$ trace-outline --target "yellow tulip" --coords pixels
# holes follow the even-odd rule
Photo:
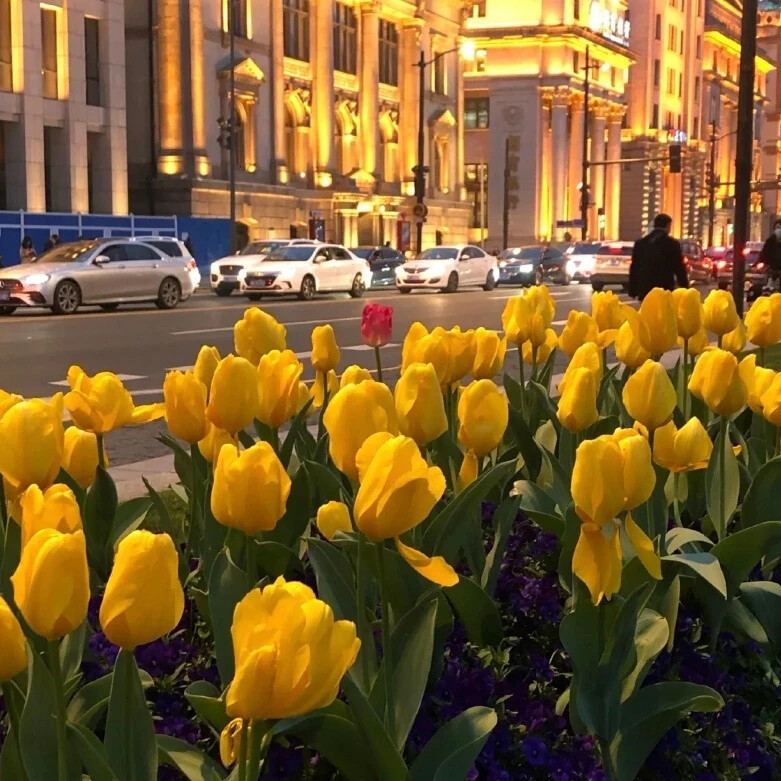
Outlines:
[[[733,297],[727,290],[715,289],[710,292],[703,303],[704,315],[703,323],[706,330],[721,336],[734,330],[740,322]]]
[[[191,444],[195,444],[206,436],[209,422],[206,416],[207,388],[194,374],[171,371],[165,377],[163,388],[166,423],[171,434]]]
[[[589,589],[593,604],[599,604],[603,598],[609,599],[619,590],[621,579],[622,557],[619,532],[617,528],[611,526],[604,529],[591,523],[583,522],[572,558],[572,571]]]
[[[228,355],[220,361],[213,377],[207,412],[208,419],[213,425],[226,431],[233,435],[247,427],[259,413],[259,396],[258,375],[254,364],[243,358]]]
[[[17,394],[13,394],[0,389],[0,418],[2,418],[6,411],[23,400],[22,396]]]
[[[257,307],[253,307],[244,311],[243,317],[234,325],[234,342],[236,353],[257,367],[262,356],[273,350],[282,351],[286,349],[286,327],[279,323],[274,317]]]
[[[475,358],[472,373],[473,379],[491,379],[502,370],[506,352],[507,338],[501,338],[497,332],[480,327],[475,332]]]
[[[381,431],[397,435],[399,430],[393,396],[387,386],[375,381],[366,381],[357,385],[349,385],[337,392],[331,400],[323,416],[324,425],[329,435],[329,451],[332,459],[337,468],[353,480],[357,479],[356,455],[363,444],[371,435]]]
[[[244,719],[273,720],[294,717],[330,705],[337,696],[341,679],[356,660],[360,646],[354,623],[345,620],[335,621],[331,607],[326,603],[317,599],[311,589],[302,583],[287,582],[280,576],[273,584],[249,592],[236,606],[231,629],[235,663],[235,675],[226,694],[226,708],[228,715]]]
[[[566,369],[564,376],[559,384],[559,392],[563,394],[571,376],[580,368],[588,369],[594,377],[595,386],[598,390],[601,382],[603,369],[602,354],[596,345],[590,342],[587,342],[580,346],[576,351]]]
[[[432,364],[414,363],[407,367],[397,382],[394,393],[395,406],[400,432],[414,439],[418,445],[424,445],[436,439],[447,431],[448,423],[438,378]]]
[[[214,482],[211,498],[211,510],[216,520],[223,525],[237,529],[252,537],[262,531],[272,531],[286,510],[286,505],[291,489],[291,480],[270,444],[266,442],[259,442],[246,450],[239,452],[231,445],[224,446],[220,451],[214,473]]]
[[[314,327],[311,335],[312,343],[311,362],[314,369],[320,373],[327,373],[335,369],[339,362],[340,358],[340,351],[336,341],[335,334],[333,328],[330,324]]]
[[[689,355],[695,357],[700,355],[708,349],[710,345],[708,334],[702,326],[694,335],[688,339],[687,344]],[[680,348],[684,346],[682,337],[678,341]]]
[[[228,768],[234,764],[240,756],[243,737],[243,719],[232,719],[223,730],[220,736],[219,746],[220,760],[224,767]]]
[[[529,303],[532,316],[539,315],[540,319],[539,330],[543,333],[551,324],[555,315],[556,307],[547,285],[541,285],[527,288],[524,292],[524,296]]]
[[[573,470],[571,486],[573,500],[577,512],[582,521],[601,527],[613,520],[624,508],[625,502],[623,485],[624,463],[623,454],[615,437],[604,435],[594,439],[584,441],[578,446]]]
[[[724,335],[722,339],[722,349],[726,350],[736,355],[742,352],[746,346],[747,338],[747,334],[746,327],[742,321],[739,321],[737,327],[732,331]]]
[[[206,436],[198,444],[199,451],[206,461],[212,464],[216,463],[220,451],[223,445],[231,444],[233,447],[237,447],[237,440],[229,433],[210,424]]]
[[[351,365],[346,368],[342,374],[340,381],[340,389],[350,384],[358,384],[366,380],[372,380],[373,378],[371,372],[367,369],[358,365]]]
[[[529,340],[530,335],[532,311],[529,299],[520,295],[508,299],[502,314],[502,326],[508,342],[513,343],[520,347],[525,342]]]
[[[593,317],[583,311],[571,310],[568,316],[567,322],[558,338],[559,347],[571,358],[579,347],[583,344],[589,342],[597,343],[599,338],[599,330],[596,322]]]
[[[416,342],[410,353],[410,362],[432,363],[442,386],[449,387],[470,373],[474,365],[476,352],[475,336],[473,330],[463,332],[457,326],[448,331],[438,325],[433,331]]]
[[[80,507],[71,489],[62,484],[55,484],[43,491],[35,484],[26,489],[19,498],[19,504],[21,508],[21,545],[23,549],[33,536],[42,529],[54,529],[62,533],[72,533],[82,528]]]
[[[770,296],[761,296],[754,301],[745,317],[748,339],[755,345],[759,347],[769,347],[781,341],[781,293],[774,293]]]
[[[549,328],[546,332],[546,339],[544,343],[537,347],[536,357],[533,350],[532,342],[528,341],[523,344],[520,351],[522,359],[528,366],[541,366],[547,362],[550,356],[558,348],[558,337],[553,329]]]
[[[402,360],[401,371],[403,372],[410,363],[417,362],[414,353],[417,343],[429,333],[425,326],[419,322],[414,322],[410,327],[404,339],[402,347]]]
[[[644,348],[640,341],[639,334],[640,327],[638,318],[634,320],[627,320],[619,329],[615,344],[616,358],[627,367],[635,369],[643,365],[651,356],[650,352]]]
[[[317,512],[316,523],[319,530],[327,540],[331,540],[337,532],[351,532],[353,529],[348,508],[344,503],[337,501],[330,501],[319,508]]]
[[[675,309],[678,335],[685,339],[692,338],[703,326],[703,319],[704,315],[700,292],[695,288],[678,288],[672,291],[672,298]]]
[[[100,625],[109,641],[126,650],[157,640],[175,629],[181,619],[184,608],[184,593],[178,577],[178,555],[173,541],[168,534],[156,534],[143,530],[134,530],[119,543],[99,613]]]
[[[648,359],[627,381],[622,392],[623,403],[629,415],[650,430],[658,429],[670,420],[677,404],[677,394],[664,366],[660,363]]]
[[[597,422],[599,415],[596,404],[598,390],[593,372],[581,366],[568,373],[568,378],[565,388],[558,402],[557,417],[561,424],[569,431],[574,433],[582,431]]]
[[[464,490],[477,479],[479,471],[479,462],[477,457],[473,451],[468,451],[464,456],[459,472],[457,483],[457,491],[460,492]]]
[[[699,470],[706,468],[711,456],[713,444],[706,430],[698,418],[692,418],[679,430],[672,421],[655,432],[653,451],[654,462],[671,472],[681,472]]]
[[[642,301],[639,311],[639,336],[641,344],[653,356],[660,356],[664,353],[674,348],[677,343],[678,334],[676,310],[671,292],[660,288],[653,288]]]
[[[204,384],[208,391],[210,388],[214,373],[221,359],[220,353],[216,347],[203,345],[200,349],[194,365],[193,372],[196,378]]]
[[[747,387],[740,375],[737,358],[726,350],[714,349],[703,353],[697,360],[688,385],[689,391],[696,397],[702,400],[716,415],[729,416],[744,408],[747,398]]]
[[[22,629],[16,617],[5,600],[0,595],[0,646],[3,650],[0,656],[0,683],[4,683],[10,680],[27,668],[26,640]]]
[[[99,461],[97,436],[90,432],[85,432],[75,426],[69,426],[64,433],[64,443],[61,467],[85,490],[94,482]],[[104,449],[104,463],[108,467],[108,458]]]
[[[625,309],[617,295],[611,291],[592,292],[591,303],[591,314],[595,321],[600,332],[615,330],[619,329],[625,321]]]
[[[53,483],[59,471],[64,452],[63,397],[58,392],[49,403],[36,398],[20,402],[11,407],[0,419],[0,475],[5,478],[8,491],[7,499],[15,499],[17,495],[33,484],[46,488]]]
[[[311,409],[313,411],[321,409],[325,403],[324,384],[323,374],[317,373],[309,394],[313,401]],[[330,370],[325,377],[329,400],[333,398],[340,388],[338,379],[334,370]]]
[[[472,450],[479,458],[497,449],[502,440],[509,421],[509,409],[506,397],[491,380],[479,380],[473,382],[463,390],[458,401],[459,440],[468,450]]]
[[[64,534],[52,529],[42,529],[31,538],[22,552],[19,564],[11,579],[16,604],[29,627],[39,635],[49,640],[58,640],[78,627],[86,618],[90,593],[85,537],[82,529],[70,534]]]
[[[772,382],[762,395],[760,401],[762,408],[762,413],[765,419],[777,427],[781,427],[781,375],[776,374]]]
[[[747,389],[747,402],[752,411],[761,415],[763,411],[761,400],[763,395],[774,381],[776,374],[773,370],[756,366],[756,353],[750,353],[739,363],[739,373]]]
[[[629,511],[646,502],[652,495],[656,480],[656,476],[652,462],[652,455],[648,439],[639,432],[633,429],[619,430],[612,435],[622,453],[623,461],[622,479],[624,503],[622,510]]]
[[[276,429],[295,416],[300,409],[299,400],[299,381],[304,368],[291,350],[280,351],[274,350],[261,357],[258,368],[258,378],[259,382],[258,399],[259,403],[257,416],[260,421],[269,426]]]

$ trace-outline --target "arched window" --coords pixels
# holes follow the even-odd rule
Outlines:
[[[233,26],[235,35],[244,38],[252,38],[251,7],[251,0],[222,0],[221,9],[221,15],[222,29],[224,33],[229,33],[232,25]],[[233,25],[231,23],[233,19]]]
[[[449,142],[449,138],[437,137],[434,144],[434,185],[438,191],[445,193],[449,192],[450,187],[449,178],[448,152]]]
[[[295,115],[291,107],[287,105],[285,111],[285,161],[291,180],[296,173],[296,165],[297,161],[296,156],[296,126],[297,124]]]
[[[337,174],[347,176],[357,168],[356,158],[356,118],[354,113],[355,105],[347,101],[343,101],[337,105],[335,115],[335,169]]]

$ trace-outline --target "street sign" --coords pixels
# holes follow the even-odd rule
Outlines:
[[[428,212],[428,207],[423,203],[416,203],[413,209],[413,215],[421,221],[427,216]]]
[[[556,228],[581,228],[583,224],[582,219],[578,218],[579,219],[565,220],[556,220]]]

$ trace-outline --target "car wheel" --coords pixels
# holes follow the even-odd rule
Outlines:
[[[110,312],[116,311],[120,305],[117,303],[108,303],[106,304],[100,304],[100,308],[105,311]]]
[[[300,300],[310,301],[316,296],[316,284],[314,278],[310,275],[306,275],[302,281],[298,296]]]
[[[365,283],[362,274],[358,273],[360,274],[356,274],[349,292],[350,298],[361,298],[365,290]]]
[[[0,306],[0,316],[10,316],[16,311],[17,307],[15,306]]]
[[[181,287],[178,281],[172,277],[167,277],[161,283],[156,301],[156,306],[160,309],[174,309],[179,303],[181,299]]]
[[[451,294],[457,292],[459,283],[459,279],[456,272],[452,272],[448,278],[447,285],[444,289],[444,292]]]
[[[601,292],[604,288],[604,284],[602,283],[593,282],[591,283],[592,289],[593,291],[597,292]]]
[[[538,269],[535,271],[535,275],[534,282],[535,286],[539,286],[543,284],[543,275],[542,270]]]
[[[68,315],[76,313],[81,303],[81,291],[77,283],[71,280],[63,280],[57,284],[54,291],[52,309],[53,312],[58,315]]]
[[[214,289],[214,291],[218,297],[229,297],[233,292],[231,288],[224,288],[218,287]]]
[[[482,286],[484,291],[489,292],[493,290],[497,285],[494,275],[489,271],[487,276],[486,283]]]
[[[262,300],[263,296],[262,294],[258,293],[249,293],[251,294],[247,294],[247,298],[251,301],[258,301]]]
[[[398,292],[405,295],[411,293],[411,288],[407,287],[399,287],[400,288],[397,288]]]
[[[572,281],[572,277],[567,273],[565,273],[562,280],[562,285],[566,286],[570,285]]]

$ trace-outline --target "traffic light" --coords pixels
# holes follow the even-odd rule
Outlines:
[[[674,144],[669,146],[669,167],[670,173],[681,173],[682,167],[682,146],[679,144]]]

